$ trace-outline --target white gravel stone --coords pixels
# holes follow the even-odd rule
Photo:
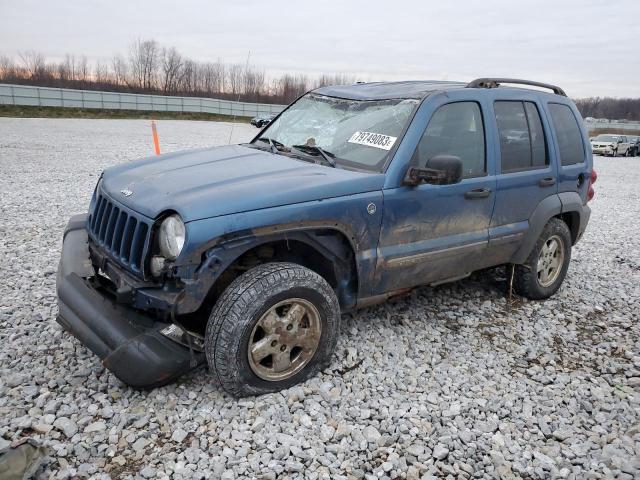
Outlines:
[[[172,440],[178,443],[180,443],[187,437],[188,433],[182,429],[178,428],[178,429],[174,431],[171,437]]]
[[[65,417],[59,417],[54,423],[54,427],[55,427],[63,432],[67,438],[70,438],[78,432],[78,427],[76,423],[70,419]]]
[[[107,428],[105,422],[99,421],[98,422],[94,422],[86,426],[84,430],[85,433],[91,433],[103,431]]]
[[[45,466],[41,478],[214,478],[357,478],[525,478],[529,479],[640,478],[640,392],[640,235],[640,165],[637,158],[595,158],[599,175],[589,228],[574,249],[566,281],[556,295],[545,301],[529,301],[515,296],[509,304],[504,270],[477,273],[465,280],[433,288],[423,287],[407,297],[343,316],[339,341],[331,365],[309,381],[280,393],[237,401],[222,393],[205,368],[187,375],[174,384],[144,392],[123,386],[95,356],[56,324],[55,277],[64,227],[70,215],[85,212],[101,169],[151,154],[150,124],[145,120],[0,119],[0,344],[0,447],[26,434],[42,441],[50,450],[50,460]],[[229,123],[158,121],[163,152],[227,143],[231,128]],[[248,141],[258,130],[244,123],[234,127],[234,141]]]
[[[381,438],[381,435],[379,431],[373,426],[370,425],[365,427],[362,433],[367,442],[375,443],[376,442]]]
[[[433,452],[433,457],[437,459],[438,460],[442,460],[446,458],[449,454],[449,450],[445,446],[441,444],[438,444],[434,447]]]

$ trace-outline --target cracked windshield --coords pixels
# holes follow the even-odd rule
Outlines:
[[[419,101],[414,99],[400,99],[367,101],[343,99],[312,94],[307,94],[286,111],[262,133],[259,140],[269,144],[281,151],[299,152],[324,158],[331,164],[348,165],[373,170],[381,170],[391,149],[397,141]]]

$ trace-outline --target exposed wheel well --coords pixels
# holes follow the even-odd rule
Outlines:
[[[579,213],[574,211],[558,214],[556,217],[562,220],[568,226],[571,236],[572,244],[576,243],[578,235],[580,223],[580,217]]]
[[[216,280],[198,311],[188,317],[201,318],[208,313],[227,287],[238,277],[250,269],[262,264],[273,262],[289,262],[298,264],[314,271],[324,278],[335,291],[342,308],[354,306],[357,300],[358,276],[354,250],[347,237],[338,230],[328,229],[316,229],[291,232],[282,232],[262,238],[253,238],[252,245],[229,264]]]

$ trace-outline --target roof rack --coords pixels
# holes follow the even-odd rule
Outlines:
[[[549,84],[526,80],[506,78],[478,78],[467,84],[467,88],[495,88],[499,87],[501,83],[515,84],[533,86],[550,89],[557,95],[567,96],[562,88]]]

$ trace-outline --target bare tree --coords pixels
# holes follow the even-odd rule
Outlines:
[[[159,62],[159,44],[154,40],[146,40],[144,41],[138,40],[130,46],[129,64],[133,82],[137,87],[145,91],[150,91],[155,87]]]
[[[93,78],[96,84],[103,85],[108,85],[111,81],[108,65],[102,63],[98,61],[95,66],[94,74]]]
[[[232,95],[237,95],[241,90],[241,85],[244,73],[243,71],[244,69],[242,65],[236,64],[228,66],[227,71],[228,92]]]
[[[181,69],[183,65],[183,61],[182,57],[174,47],[168,49],[164,48],[162,51],[162,73],[163,77],[162,84],[164,94],[176,91]]]
[[[128,71],[127,64],[124,58],[120,55],[117,55],[112,58],[111,62],[111,66],[113,74],[113,78],[117,86],[124,86],[128,85]]]
[[[264,91],[265,85],[265,71],[254,69],[247,67],[244,73],[243,82],[243,93],[247,100],[254,101],[258,100]]]
[[[330,75],[326,74],[322,74],[317,80],[316,85],[317,87],[329,85],[343,85],[352,84],[356,82],[356,77],[345,74],[332,74]]]
[[[40,78],[44,72],[46,63],[44,55],[40,53],[33,50],[28,50],[30,51],[20,52],[19,55],[23,63],[26,73],[31,80],[34,80]]]
[[[16,67],[14,62],[12,58],[8,56],[2,55],[0,58],[0,78],[4,81],[12,81],[17,77],[16,72]]]
[[[75,79],[80,82],[81,86],[84,88],[86,84],[90,79],[90,69],[87,57],[83,55],[80,59],[78,63],[77,73]]]

